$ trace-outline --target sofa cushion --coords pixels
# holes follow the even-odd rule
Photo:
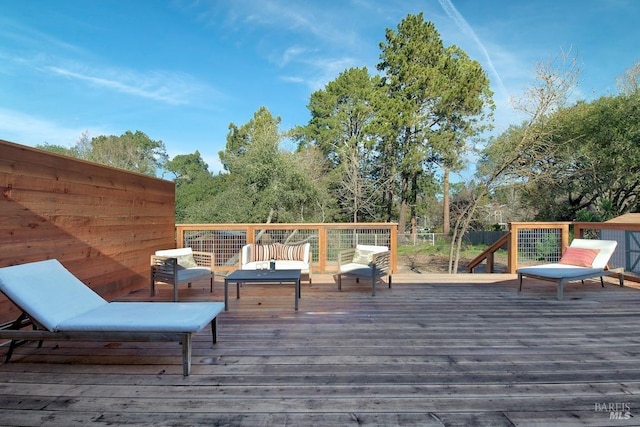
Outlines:
[[[303,261],[283,260],[275,260],[276,270],[299,269],[305,272],[309,272],[309,265]],[[269,263],[265,263],[264,261],[253,261],[242,265],[242,270],[253,270],[260,269],[258,264],[262,264],[261,267],[264,268],[269,268]]]

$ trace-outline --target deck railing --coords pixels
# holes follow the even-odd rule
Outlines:
[[[238,268],[240,251],[243,245],[250,243],[272,243],[276,242],[292,244],[311,243],[311,272],[328,273],[337,271],[338,253],[345,249],[353,248],[357,244],[388,246],[391,252],[392,272],[397,272],[397,224],[393,223],[310,223],[280,224],[176,224],[176,239],[177,247],[191,247],[195,250],[214,253],[214,264],[218,271],[232,271]]]

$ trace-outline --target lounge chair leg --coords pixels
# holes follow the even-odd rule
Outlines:
[[[392,277],[390,274],[388,277],[388,288],[391,289],[392,287]]]
[[[185,333],[183,337],[182,343],[183,355],[183,376],[189,376],[191,367],[191,357],[192,337],[191,333]]]
[[[376,280],[375,275],[372,279],[372,296],[375,296],[376,294]]]
[[[562,300],[563,298],[563,287],[564,283],[561,279],[558,283],[557,288],[557,298],[558,300]]]
[[[338,274],[337,279],[338,277],[338,290],[341,291],[341,274]]]
[[[212,339],[212,340],[214,344],[217,343],[217,318],[215,318],[211,321]]]

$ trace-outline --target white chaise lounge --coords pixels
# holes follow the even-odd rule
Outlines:
[[[528,267],[523,267],[516,270],[519,284],[517,292],[522,292],[523,278],[527,277],[557,282],[557,299],[562,301],[564,284],[573,281],[583,281],[587,279],[600,278],[602,287],[604,287],[603,276],[617,274],[620,286],[624,286],[624,272],[622,268],[608,269],[607,265],[617,245],[616,241],[585,239],[574,239],[561,258],[558,263],[554,263]]]
[[[13,349],[25,341],[59,340],[104,341],[110,340],[147,342],[152,341],[177,341],[182,343],[183,375],[189,375],[191,367],[191,347],[192,336],[211,323],[213,342],[217,342],[217,315],[225,309],[223,302],[200,302],[184,303],[162,302],[108,302],[80,281],[57,260],[48,260],[0,268],[0,289],[23,313],[19,318],[0,329],[0,338],[12,341],[7,353],[6,362],[10,359]]]

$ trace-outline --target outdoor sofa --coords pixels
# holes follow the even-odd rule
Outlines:
[[[288,269],[301,270],[301,275],[306,277],[311,285],[310,264],[311,260],[310,247],[310,243],[292,244],[272,243],[274,244],[248,244],[243,246],[241,250],[240,265],[240,270],[248,270],[269,269],[272,260],[276,270],[286,270]]]

